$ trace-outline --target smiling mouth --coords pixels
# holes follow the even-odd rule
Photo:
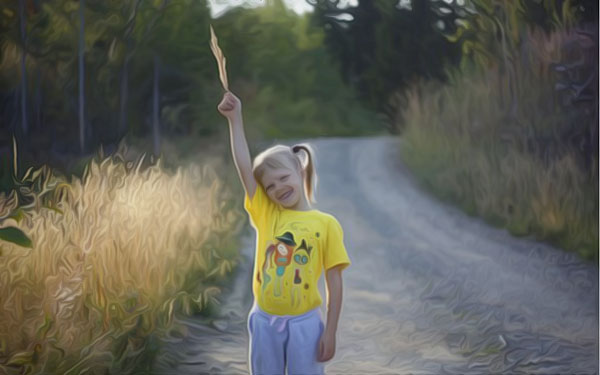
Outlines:
[[[290,197],[293,191],[291,190],[289,190],[289,191],[285,193],[278,198],[280,200],[285,200]]]

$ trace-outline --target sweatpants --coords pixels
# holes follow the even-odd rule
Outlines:
[[[317,361],[318,345],[324,326],[320,309],[318,308],[297,316],[279,316],[269,314],[263,311],[255,304],[250,312],[248,320],[248,328],[250,339],[250,349],[249,356],[251,375],[285,375],[287,370],[287,375],[324,375],[324,364]]]

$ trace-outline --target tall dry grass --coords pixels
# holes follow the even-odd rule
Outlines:
[[[551,67],[565,58],[562,47],[575,36],[565,32],[548,35],[530,32],[521,51],[520,59],[504,70],[500,67],[457,71],[446,86],[424,83],[417,85],[406,97],[400,109],[404,130],[403,158],[419,178],[441,197],[459,203],[467,212],[481,216],[517,235],[532,234],[566,249],[579,252],[585,258],[598,260],[598,157],[592,156],[592,164],[586,167],[580,150],[563,136],[573,126],[589,126],[594,119],[581,110],[570,105],[564,94],[555,90],[559,78]]]
[[[199,313],[216,302],[223,280],[235,266],[238,254],[235,246],[242,215],[232,207],[230,192],[211,168],[189,165],[169,174],[159,163],[143,168],[141,159],[134,163],[113,157],[90,163],[81,179],[75,177],[71,183],[45,167],[28,176],[19,193],[0,196],[1,227],[14,226],[22,230],[34,243],[31,249],[0,240],[0,368],[7,373],[61,373],[66,374],[119,372],[151,366],[151,356],[145,354],[157,349],[157,338],[171,327],[174,312]]]

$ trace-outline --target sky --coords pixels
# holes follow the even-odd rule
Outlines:
[[[239,6],[253,7],[264,6],[267,0],[208,0],[211,10],[211,17],[218,17],[224,13],[229,9]],[[312,6],[304,0],[283,0],[287,6],[298,14],[301,14],[312,11]],[[339,2],[351,6],[356,6],[359,0],[347,0],[344,1]]]

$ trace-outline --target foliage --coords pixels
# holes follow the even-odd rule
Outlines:
[[[143,158],[133,162],[117,156],[90,161],[82,179],[67,180],[46,167],[32,173],[26,185],[28,202],[15,192],[0,195],[0,212],[3,227],[17,227],[31,239],[33,246],[29,249],[1,240],[0,295],[4,307],[0,312],[0,337],[2,372],[70,373],[110,371],[121,372],[146,369],[151,365],[151,353],[157,350],[158,339],[173,327],[173,316],[177,312],[188,314],[205,310],[216,303],[223,281],[236,265],[238,255],[235,240],[243,216],[231,206],[230,194],[210,167],[187,166],[168,174],[161,166],[161,160],[149,166],[144,165]]]
[[[85,4],[85,101],[86,143],[91,151],[101,144],[116,144],[126,135],[144,137],[151,129],[154,57],[160,60],[159,82],[160,130],[163,135],[203,137],[213,134],[222,126],[223,120],[215,108],[223,92],[218,86],[216,65],[209,49],[209,24],[214,24],[231,68],[232,89],[242,96],[249,124],[255,126],[251,134],[273,136],[311,136],[353,134],[379,130],[378,123],[374,117],[362,109],[352,94],[348,92],[322,44],[322,31],[312,26],[307,18],[288,12],[280,1],[270,2],[267,6],[250,10],[235,10],[216,20],[211,20],[206,2],[193,0],[122,1],[87,0]],[[80,2],[69,0],[26,1],[26,40],[20,40],[17,1],[0,2],[0,28],[4,31],[0,37],[0,129],[7,134],[17,131],[20,117],[18,109],[22,74],[27,76],[27,107],[31,114],[29,135],[17,136],[24,152],[44,151],[51,154],[66,154],[78,150],[78,91],[77,64]],[[21,72],[20,58],[24,52],[27,58],[26,72]],[[41,158],[34,155],[22,160]]]
[[[528,47],[513,66],[516,85],[511,90],[507,89],[505,72],[497,65],[484,70],[475,68],[456,71],[448,85],[438,86],[423,83],[408,94],[401,116],[406,120],[403,151],[405,159],[422,181],[442,197],[460,203],[468,212],[482,216],[518,235],[532,234],[566,249],[579,252],[585,258],[598,260],[598,152],[582,146],[584,139],[570,136],[576,134],[588,134],[598,127],[594,117],[590,115],[590,104],[584,106],[572,105],[577,93],[556,91],[555,87],[562,78],[553,68],[570,55],[566,47],[582,37],[574,32],[556,32],[549,35],[538,31],[530,31],[522,38]],[[572,129],[588,129],[584,133]]]
[[[32,247],[30,238],[26,237],[23,232],[17,228],[13,227],[6,227],[4,228],[0,228],[0,239],[9,242],[16,244],[23,247]]]
[[[513,1],[495,0],[466,0],[461,3],[455,2],[444,4],[439,13],[446,27],[441,30],[450,41],[460,45],[462,53],[461,63],[465,67],[472,63],[479,67],[488,67],[497,63],[502,64],[504,70],[510,72],[514,65],[519,63],[518,59],[521,53],[526,52],[527,46],[527,32],[536,29],[543,29],[546,33],[554,31],[567,30],[574,27],[582,20],[586,20],[585,15],[598,6],[593,1],[585,0],[562,0],[540,1],[518,0]]]
[[[323,43],[323,31],[311,25],[308,15],[299,16],[286,9],[281,0],[277,0],[262,8],[246,10],[236,9],[216,20],[215,27],[227,59],[233,91],[240,94],[244,107],[244,115],[250,137],[274,137],[279,138],[362,134],[380,131],[381,127],[374,116],[364,110],[344,84]]]
[[[393,93],[405,88],[418,78],[431,78],[441,80],[445,79],[444,70],[446,65],[457,63],[460,53],[456,45],[448,41],[439,31],[436,25],[440,18],[436,12],[440,5],[434,1],[411,1],[410,5],[400,6],[401,2],[392,2],[384,0],[360,1],[356,7],[344,7],[339,0],[309,0],[316,7],[312,21],[325,30],[326,44],[336,58],[341,67],[346,82],[358,90],[361,98],[377,111],[388,111],[388,100]]]

